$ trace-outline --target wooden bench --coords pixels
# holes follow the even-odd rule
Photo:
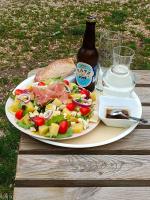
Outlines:
[[[107,200],[150,200],[150,125],[139,125],[134,132],[126,137],[114,143],[99,147],[83,149],[70,149],[48,145],[37,141],[23,134],[21,135],[15,182],[14,195],[14,200],[51,200],[49,199],[58,200],[98,200],[102,199]],[[150,120],[150,71],[140,70],[142,71],[135,71],[138,78],[138,83],[136,89],[136,91],[140,98],[143,106],[143,117],[144,117]]]

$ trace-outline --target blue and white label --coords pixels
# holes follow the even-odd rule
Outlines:
[[[77,63],[76,70],[76,78],[77,84],[81,86],[82,87],[86,87],[91,84],[92,81],[93,83],[93,79],[95,75],[95,74],[92,67],[88,64],[82,62],[78,62],[80,63]]]

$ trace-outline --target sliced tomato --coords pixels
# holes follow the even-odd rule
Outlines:
[[[44,86],[47,85],[43,82],[40,82],[39,81],[38,86]]]
[[[80,111],[82,115],[86,115],[90,113],[91,109],[88,107],[82,107],[81,106]]]
[[[19,95],[25,93],[25,90],[20,89],[16,89],[15,91],[15,95]]]
[[[45,121],[46,120],[42,117],[37,116],[33,118],[33,120],[36,126],[40,126],[44,125]]]
[[[68,80],[64,80],[64,83],[67,85],[69,85],[69,81]]]
[[[83,88],[80,92],[82,94],[86,95],[87,99],[90,95],[90,92],[87,90]]]
[[[63,134],[67,132],[69,125],[70,124],[66,121],[62,121],[61,123],[60,121],[59,128],[59,133]]]
[[[22,119],[23,115],[23,110],[21,109],[19,110],[15,113],[15,117],[19,120]]]
[[[66,105],[67,109],[71,111],[73,111],[74,110],[76,106],[75,103],[70,103]]]

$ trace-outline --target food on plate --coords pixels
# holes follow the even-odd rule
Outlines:
[[[38,105],[42,105],[41,106],[46,104],[46,103],[52,99],[56,99],[56,98],[60,100],[62,103],[66,103],[68,99],[68,92],[66,90],[65,84],[62,82],[53,82],[55,83],[51,83],[41,88],[42,87],[33,86],[33,93]]]
[[[21,109],[19,110],[17,110],[16,114],[15,112],[15,117],[19,120],[23,118],[23,110]]]
[[[65,59],[60,59],[50,63],[47,67],[42,68],[38,70],[35,77],[35,81],[38,82],[51,78],[58,77],[63,77],[63,78],[68,76],[72,74],[75,69],[75,65],[72,58],[69,58]]]
[[[78,134],[85,130],[89,127],[90,123],[98,123],[98,118],[95,109],[96,100],[95,96],[95,92],[92,93],[83,88],[82,88],[75,84],[61,78],[51,78],[38,82],[34,82],[25,89],[16,89],[13,93],[13,102],[9,109],[14,115],[17,125],[25,129],[28,129],[34,134],[42,136],[49,138],[63,138],[70,137],[74,134]]]

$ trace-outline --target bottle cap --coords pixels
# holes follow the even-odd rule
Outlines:
[[[87,16],[87,22],[96,22],[96,16],[94,15],[91,15]]]

